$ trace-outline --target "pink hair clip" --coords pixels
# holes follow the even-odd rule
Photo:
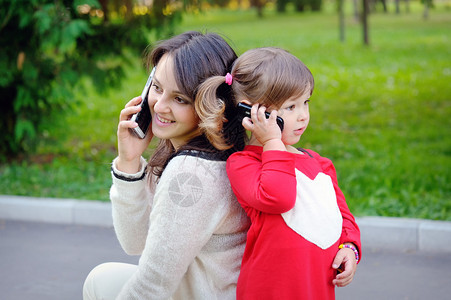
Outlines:
[[[231,74],[229,73],[228,72],[225,76],[225,83],[229,85],[232,85],[232,82],[233,78]]]

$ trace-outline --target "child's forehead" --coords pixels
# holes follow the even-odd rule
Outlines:
[[[305,101],[310,99],[311,95],[309,91],[308,90],[294,95],[286,99],[279,102],[278,105],[271,105],[270,108],[275,109],[279,109],[283,106],[286,105],[290,105],[298,103],[296,102],[302,103]]]
[[[275,109],[279,109],[284,105],[288,103],[293,103],[297,101],[301,98],[305,98],[303,97],[307,94],[304,92],[300,92],[293,95],[279,99],[271,101],[265,101],[265,102],[261,104],[265,106],[268,108]]]

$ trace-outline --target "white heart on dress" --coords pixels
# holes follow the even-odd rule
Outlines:
[[[342,217],[337,202],[336,194],[330,176],[323,173],[319,172],[313,181],[300,171],[295,169],[297,184],[297,196],[295,206],[289,211],[281,215],[288,226],[307,240],[323,249],[326,249],[333,245],[340,237],[342,232]]]

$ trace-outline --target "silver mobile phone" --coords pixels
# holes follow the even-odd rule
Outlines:
[[[131,120],[136,122],[139,125],[131,130],[141,139],[145,138],[146,134],[148,130],[152,119],[149,106],[148,105],[148,96],[152,81],[156,68],[154,67],[151,72],[141,95],[142,99],[141,106],[141,110],[137,113],[132,116]]]

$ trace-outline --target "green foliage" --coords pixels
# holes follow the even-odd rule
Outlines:
[[[322,6],[322,0],[311,0],[309,1],[308,2],[308,3],[310,6],[313,12],[314,11],[320,11]]]
[[[302,12],[308,9],[309,8],[313,11],[321,11],[322,5],[322,0],[277,0],[276,3],[276,7],[278,12],[286,12],[287,10],[287,5],[291,3],[293,4],[296,11],[298,12]]]
[[[97,163],[93,162],[89,164],[81,163],[77,160],[70,160],[64,157],[55,157],[52,161],[46,164],[33,164],[25,161],[20,163],[16,162],[2,168],[2,178],[8,186],[16,191],[16,195],[46,195],[46,197],[68,197],[68,195],[73,195],[73,197],[80,197],[80,181],[89,186],[82,197],[98,199],[99,200],[107,200],[108,198],[104,188],[112,183],[109,177],[109,169],[107,163]],[[70,178],[67,178],[67,174],[70,174]],[[104,196],[98,198],[99,194]],[[58,186],[62,188],[54,188]]]
[[[41,133],[43,120],[68,111],[76,105],[73,95],[73,88],[83,76],[94,78],[96,89],[103,92],[108,87],[119,85],[124,75],[123,65],[130,62],[124,50],[131,49],[140,54],[149,43],[148,37],[151,29],[156,29],[157,35],[171,33],[175,23],[179,18],[178,11],[167,11],[168,0],[155,1],[156,8],[137,15],[131,13],[133,1],[128,0],[129,10],[121,15],[122,8],[112,6],[116,2],[102,1],[102,5],[108,5],[103,9],[97,0],[34,0],[30,1],[16,0],[11,1],[0,0],[0,17],[2,21],[0,29],[0,90],[1,98],[0,129],[3,133],[0,137],[0,161],[24,152],[28,153],[34,149]]]
[[[212,6],[216,6],[221,7],[223,8],[228,6],[230,2],[230,0],[206,0],[206,2],[210,4]]]
[[[237,50],[241,53],[250,48],[270,45],[286,48],[303,60],[313,72],[316,85],[310,104],[311,116],[310,124],[299,145],[316,151],[334,161],[338,173],[339,183],[345,194],[349,205],[356,215],[374,215],[451,220],[451,137],[449,133],[451,126],[451,87],[449,83],[451,75],[448,56],[451,45],[448,29],[451,24],[451,15],[445,11],[435,12],[427,22],[422,21],[421,12],[422,6],[411,6],[412,14],[394,15],[371,15],[372,46],[365,49],[360,43],[361,30],[359,24],[354,23],[349,9],[347,16],[347,43],[339,43],[336,28],[335,12],[331,9],[320,15],[308,13],[301,17],[294,13],[267,15],[266,19],[256,20],[237,12],[210,21],[212,27],[219,28],[232,39]],[[200,18],[192,18],[193,28],[199,27]],[[253,35],[240,31],[245,26]]]
[[[276,3],[276,8],[277,12],[281,13],[286,12],[286,5],[290,2],[287,0],[277,0]]]
[[[265,46],[283,47],[295,54],[313,71],[316,87],[310,102],[311,118],[310,124],[299,145],[316,151],[332,159],[337,169],[339,184],[353,213],[358,216],[372,215],[451,220],[451,137],[449,133],[451,126],[451,71],[449,60],[451,15],[446,9],[437,5],[426,23],[422,18],[422,5],[412,2],[410,14],[371,14],[371,26],[372,44],[368,47],[361,46],[361,27],[353,21],[351,2],[346,5],[346,43],[339,43],[335,8],[325,3],[321,14],[307,12],[301,15],[291,11],[283,14],[268,10],[264,19],[257,18],[254,11],[206,11],[201,14],[185,16],[182,25],[177,31],[206,29],[222,33],[230,39],[230,43],[239,54],[251,48]],[[46,121],[44,134],[37,145],[37,152],[28,160],[0,165],[0,193],[25,195],[107,200],[111,181],[109,164],[116,154],[116,132],[119,113],[127,101],[140,93],[147,77],[140,67],[140,59],[136,56],[125,70],[126,75],[121,88],[110,89],[104,94],[97,94],[95,85],[86,78],[82,79],[85,87],[75,86],[73,99],[80,103],[69,116]]]

